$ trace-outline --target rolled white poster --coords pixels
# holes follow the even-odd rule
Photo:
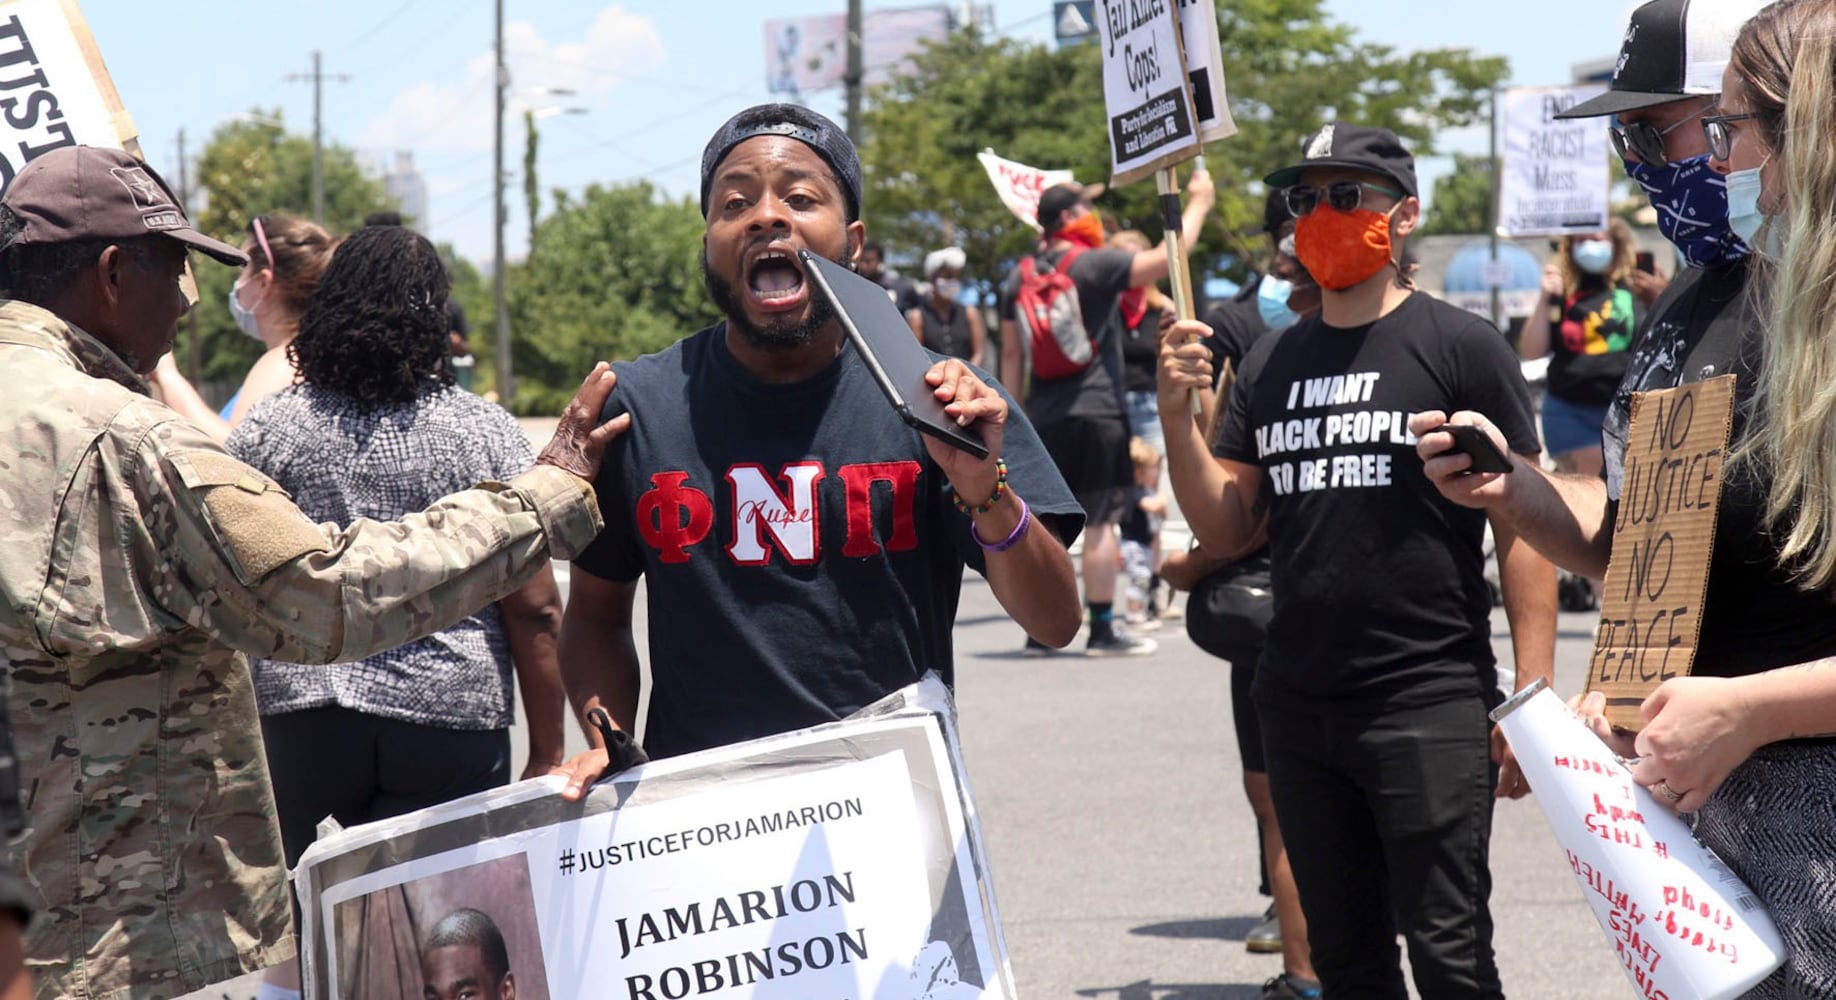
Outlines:
[[[1587,900],[1639,996],[1652,1000],[1722,1000],[1742,995],[1777,969],[1784,960],[1784,945],[1769,915],[1751,891],[1712,851],[1698,842],[1682,820],[1632,780],[1630,769],[1540,681],[1502,704],[1491,716],[1503,730]]]

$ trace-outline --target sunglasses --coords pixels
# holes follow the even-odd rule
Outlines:
[[[1759,113],[1742,113],[1736,114],[1707,116],[1700,121],[1708,144],[1711,156],[1715,159],[1726,161],[1730,156],[1733,138],[1733,131],[1728,124],[1758,118]]]
[[[1671,162],[1664,149],[1664,138],[1670,133],[1690,121],[1698,118],[1711,106],[1706,103],[1697,112],[1661,129],[1643,121],[1616,122],[1608,128],[1610,140],[1616,154],[1623,160],[1634,157],[1649,166],[1665,166]]]
[[[1361,204],[1364,191],[1368,190],[1399,200],[1405,196],[1404,192],[1369,182],[1348,180],[1333,183],[1323,188],[1303,185],[1286,188],[1285,197],[1288,210],[1297,219],[1309,215],[1318,207],[1323,192],[1327,204],[1336,211],[1347,213],[1357,210]]]

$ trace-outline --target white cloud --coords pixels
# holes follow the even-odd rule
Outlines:
[[[653,70],[664,61],[664,45],[652,18],[628,12],[621,4],[602,8],[580,40],[547,40],[530,22],[518,21],[505,24],[505,50],[510,79],[509,114],[519,118],[525,108],[564,104],[601,111],[609,107],[611,95],[624,79]],[[415,150],[422,153],[487,151],[493,145],[493,55],[487,52],[470,58],[461,81],[421,81],[396,94],[386,109],[364,125],[357,142],[366,147]],[[560,88],[574,91],[573,96],[548,96],[529,92],[540,88]]]

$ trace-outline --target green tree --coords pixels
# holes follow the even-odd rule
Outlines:
[[[197,163],[195,172],[200,193],[193,197],[205,206],[193,216],[201,231],[240,246],[253,216],[265,214],[311,215],[311,139],[287,132],[278,111],[255,111],[249,118],[228,123],[214,131]],[[238,330],[227,312],[226,299],[238,272],[194,254],[194,267],[200,298],[195,311],[202,360],[201,381],[236,386],[264,347]],[[327,227],[337,234],[359,227],[368,212],[396,207],[379,181],[363,173],[350,150],[333,144],[322,151]],[[189,345],[182,340],[180,359],[183,364]]]
[[[1423,235],[1466,234],[1486,234],[1492,227],[1491,193],[1492,175],[1492,162],[1489,156],[1455,154],[1451,172],[1435,181],[1430,210],[1421,231]]]
[[[974,154],[984,148],[1041,168],[1070,168],[1085,182],[1105,178],[1110,164],[1098,49],[1089,45],[1059,51],[964,30],[918,56],[913,72],[873,91],[864,115],[868,231],[907,258],[944,242],[946,225],[969,254],[972,277],[996,281],[1011,259],[1031,247],[1035,235],[1000,204]],[[1324,123],[1341,120],[1392,128],[1421,156],[1433,153],[1436,134],[1484,119],[1489,89],[1508,73],[1505,59],[1477,57],[1464,50],[1400,51],[1356,39],[1353,28],[1330,19],[1323,0],[1235,0],[1217,7],[1225,74],[1238,134],[1206,150],[1219,191],[1219,207],[1196,244],[1194,274],[1205,274],[1221,261],[1239,275],[1261,251],[1262,175],[1296,157],[1306,137]],[[1099,206],[1128,228],[1160,232],[1154,184],[1142,181],[1105,197]]]
[[[558,414],[595,361],[627,359],[659,350],[719,318],[705,294],[698,266],[704,221],[691,200],[670,201],[647,183],[607,188],[593,185],[576,198],[556,189],[556,209],[538,224],[528,259],[507,274],[517,392],[514,407],[521,413]]]

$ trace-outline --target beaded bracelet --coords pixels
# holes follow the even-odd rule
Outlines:
[[[971,506],[963,498],[959,492],[952,490],[952,499],[957,511],[973,516],[989,513],[1008,490],[1007,469],[1004,460],[996,459],[997,477],[991,494],[987,500],[979,505]]]
[[[970,529],[973,540],[985,551],[991,553],[999,553],[1004,552],[1015,546],[1026,534],[1030,525],[1030,509],[1023,498],[1017,498],[1021,509],[1019,520],[1010,534],[1000,542],[990,543],[983,540],[972,522]]]

